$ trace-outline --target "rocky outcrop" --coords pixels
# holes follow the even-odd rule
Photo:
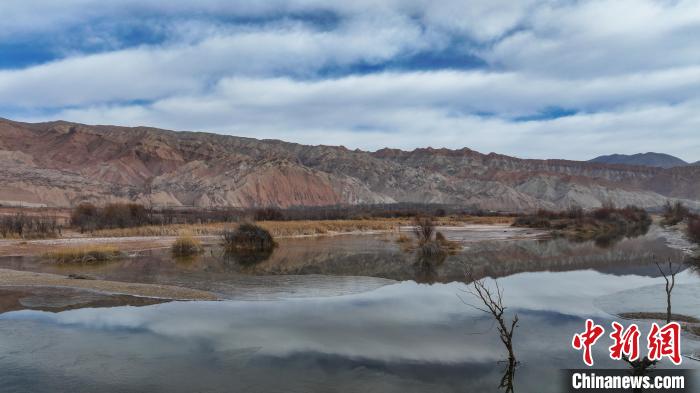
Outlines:
[[[154,205],[182,205],[203,207],[306,206],[408,202],[451,204],[497,210],[529,210],[539,208],[563,208],[573,205],[594,207],[610,200],[620,205],[633,204],[644,207],[659,207],[669,198],[683,200],[696,208],[700,199],[700,167],[690,166],[669,169],[556,160],[526,160],[495,154],[482,154],[472,150],[418,149],[410,152],[392,149],[369,152],[330,146],[308,146],[272,140],[260,140],[204,133],[178,132],[142,127],[89,126],[65,122],[31,124],[0,120],[0,201],[17,201],[54,206],[71,206],[86,200],[99,203],[131,200]]]

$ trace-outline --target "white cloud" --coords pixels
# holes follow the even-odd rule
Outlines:
[[[218,0],[164,2],[72,0],[60,3],[39,0],[31,2],[1,2],[0,12],[8,22],[0,37],[10,41],[15,36],[58,33],[105,18],[156,21],[166,38],[161,44],[140,46],[94,54],[73,53],[65,59],[13,71],[0,71],[0,106],[21,113],[48,113],[52,116],[24,116],[25,120],[62,118],[92,123],[141,124],[178,129],[195,129],[313,143],[338,144],[361,148],[436,146],[462,146],[523,156],[585,158],[603,153],[661,150],[695,161],[700,141],[697,110],[700,96],[700,4],[694,1],[623,1],[599,0],[584,2],[536,1],[455,1],[392,0],[331,3],[313,0],[276,0],[268,2],[233,2]],[[480,70],[377,71],[361,75],[343,75],[344,68],[359,64],[381,65],[426,52],[437,53],[449,49],[453,57],[480,56],[488,64]],[[515,117],[536,115],[552,108],[568,108],[578,113],[564,118],[517,122]],[[298,16],[327,13],[338,18],[324,29]],[[329,78],[323,71],[340,67],[340,72]],[[110,41],[109,31],[98,34],[97,39]],[[260,18],[238,23],[235,18]]]
[[[534,71],[550,75],[554,74],[566,77],[594,77],[602,75],[631,73],[700,64],[700,44],[697,39],[700,34],[700,3],[693,1],[638,1],[634,0],[608,1],[593,1],[566,3],[537,8],[527,22],[527,28],[497,43],[494,47],[484,50],[480,53],[491,62],[507,68]]]
[[[531,157],[554,157],[586,159],[603,151],[628,153],[657,150],[660,145],[668,152],[690,160],[696,158],[688,153],[700,148],[695,130],[700,129],[700,100],[691,100],[675,105],[656,102],[652,93],[647,97],[636,97],[637,92],[663,86],[664,75],[601,83],[592,87],[572,85],[564,89],[552,82],[551,93],[543,97],[539,81],[511,80],[515,75],[484,75],[480,73],[439,72],[433,73],[386,74],[344,78],[329,81],[303,82],[283,78],[267,79],[224,79],[212,91],[202,94],[164,98],[149,105],[96,106],[62,111],[57,117],[80,122],[124,125],[143,124],[173,129],[209,130],[223,133],[260,138],[273,138],[312,144],[341,144],[351,148],[377,149],[386,146],[410,149],[429,145],[435,147],[468,147],[483,151]],[[612,109],[558,118],[519,122],[500,117],[479,117],[470,112],[494,109],[503,112],[516,112],[567,101],[580,106],[589,105],[603,87],[618,98]],[[565,96],[578,89],[582,92],[577,101]],[[510,92],[509,102],[499,102],[497,98]],[[520,85],[518,90],[504,88],[510,85]],[[640,87],[641,79],[648,84]],[[502,87],[501,77],[507,81]]]

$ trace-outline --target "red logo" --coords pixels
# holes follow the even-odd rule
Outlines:
[[[614,344],[609,348],[610,352],[610,356],[612,359],[621,360],[623,354],[627,355],[630,361],[638,360],[639,356],[639,338],[640,334],[638,326],[635,324],[630,325],[625,331],[623,325],[613,321],[612,326],[614,330],[609,336],[614,340]]]
[[[675,365],[679,365],[682,361],[680,351],[680,325],[676,322],[672,322],[660,328],[658,324],[653,323],[647,339],[648,343],[649,354],[648,356],[650,360],[660,360],[664,357],[668,357]]]
[[[682,360],[680,346],[680,337],[681,325],[675,321],[661,327],[656,323],[652,323],[650,332],[647,337],[648,360],[661,360],[665,357],[669,358],[675,365],[681,364]],[[631,324],[626,330],[620,323],[612,322],[613,332],[609,335],[613,341],[613,345],[609,347],[610,359],[620,360],[625,354],[631,362],[640,358],[640,352],[639,339],[641,334],[639,328],[636,324]],[[602,326],[595,324],[593,320],[587,318],[585,331],[574,335],[572,341],[573,348],[577,350],[583,350],[583,360],[586,365],[593,366],[592,348],[604,334],[605,330]]]
[[[605,331],[603,327],[594,323],[590,318],[586,322],[586,330],[582,333],[574,335],[572,342],[572,346],[576,349],[579,350],[583,349],[583,360],[588,366],[592,366],[594,364],[591,351],[592,346],[598,341]]]

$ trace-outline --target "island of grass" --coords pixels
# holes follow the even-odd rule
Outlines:
[[[578,207],[573,207],[567,210],[558,212],[546,210],[539,210],[533,214],[522,216],[515,219],[513,226],[533,228],[549,230],[555,236],[562,236],[572,240],[578,240],[582,241],[591,240],[598,242],[608,242],[627,237],[637,236],[646,233],[652,222],[650,215],[644,209],[634,206],[629,206],[622,208],[617,208],[611,205],[605,205],[594,210],[586,211]]]
[[[670,314],[670,318],[666,312],[627,312],[617,315],[621,318],[631,320],[643,320],[672,321],[679,322],[684,330],[696,336],[700,336],[700,319],[694,317],[681,314]]]
[[[113,246],[99,245],[90,245],[92,246],[62,248],[43,254],[43,257],[60,264],[75,263],[81,263],[86,264],[103,262],[118,259],[124,256],[120,250]]]
[[[171,252],[174,257],[192,257],[199,254],[203,252],[203,248],[199,240],[189,235],[184,235],[177,238],[174,242],[171,247]]]
[[[667,320],[668,316],[666,312],[627,312],[619,314],[620,317],[624,319],[641,320],[659,320],[663,321]],[[696,324],[700,322],[697,318],[681,314],[671,314],[670,317],[671,321]]]

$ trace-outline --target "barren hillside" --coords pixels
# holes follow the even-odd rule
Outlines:
[[[178,132],[142,127],[91,126],[60,121],[34,124],[0,120],[0,203],[44,204],[51,206],[71,206],[83,201],[103,202],[121,200],[131,200],[160,205],[229,206],[316,206],[320,205],[407,202],[442,203],[503,210],[522,210],[538,208],[562,208],[575,204],[593,208],[610,199],[619,205],[634,204],[645,207],[659,207],[669,198],[682,199],[697,208],[700,197],[700,166],[689,166],[666,169],[558,160],[526,160],[495,154],[482,154],[471,150],[419,149],[410,152],[390,149],[369,152],[329,146],[307,146],[291,143],[194,132]]]

